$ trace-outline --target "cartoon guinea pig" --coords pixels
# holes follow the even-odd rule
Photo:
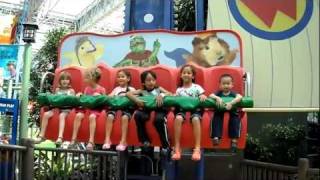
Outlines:
[[[193,51],[191,55],[189,55],[185,56],[185,58],[187,63],[194,63],[201,66],[206,67],[208,67],[218,65],[228,65],[232,64],[232,63],[236,57],[236,52],[237,54],[238,50],[230,50],[230,48],[227,42],[217,37],[216,33],[209,33],[211,34],[206,34],[202,36],[198,36],[193,39],[192,43],[193,47]]]

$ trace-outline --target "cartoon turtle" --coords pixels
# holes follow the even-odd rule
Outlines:
[[[91,40],[86,36],[84,36],[77,39],[75,47],[74,52],[68,52],[63,55],[69,59],[71,63],[68,65],[76,65],[86,67],[92,67],[96,65],[96,61],[103,55],[104,49],[102,45],[97,45],[93,44]]]
[[[159,63],[157,56],[158,53],[161,45],[159,41],[158,40],[154,41],[153,47],[153,51],[146,50],[146,43],[145,39],[141,36],[132,36],[130,42],[130,48],[131,52],[128,53],[121,61],[117,63],[114,67],[135,66],[143,67],[147,67],[155,65]]]

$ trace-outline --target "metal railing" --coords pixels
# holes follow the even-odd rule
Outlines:
[[[0,179],[2,180],[21,179],[21,166],[23,154],[26,153],[27,149],[25,146],[10,145],[0,144]]]
[[[118,179],[120,176],[120,172],[118,167],[119,157],[117,152],[111,151],[95,151],[73,150],[64,149],[48,148],[35,148],[34,153],[34,177],[37,179],[82,179],[103,180],[108,179]]]
[[[123,156],[122,154],[114,151],[98,151],[74,150],[58,148],[50,148],[34,147],[34,142],[30,139],[25,139],[21,141],[22,146],[0,144],[0,180],[14,180],[12,179],[21,180],[19,179],[28,180],[39,179],[44,180],[48,179],[52,180],[61,179],[74,179],[107,180],[114,180],[123,179],[125,167]]]
[[[243,160],[241,163],[241,180],[262,180],[266,179],[271,180],[316,180],[320,179],[320,170],[316,168],[309,168],[309,163],[308,159],[302,158],[300,160],[299,158],[298,166],[288,166],[271,163],[268,163],[250,160]]]

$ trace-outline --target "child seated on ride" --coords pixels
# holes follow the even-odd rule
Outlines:
[[[74,90],[71,86],[71,75],[67,72],[62,72],[59,77],[59,82],[58,86],[55,90],[55,94],[60,95],[75,95],[75,91]],[[44,137],[47,129],[48,121],[54,114],[54,113],[53,109],[49,109],[51,110],[45,112],[41,121],[41,128],[39,136],[35,141],[35,143],[40,143],[44,141],[45,139]],[[71,109],[68,107],[64,108],[60,108],[59,123],[59,130],[58,137],[56,141],[56,144],[61,144],[63,140],[63,136],[66,116],[67,116]]]
[[[191,65],[186,65],[181,68],[180,75],[180,87],[176,91],[176,96],[181,96],[198,97],[202,103],[207,98],[204,94],[204,89],[199,85],[194,83],[195,81],[195,77],[196,73],[194,67]],[[190,117],[193,128],[194,137],[195,141],[195,147],[192,156],[192,160],[197,161],[201,160],[200,142],[201,144],[201,126],[200,121],[202,117],[202,113],[203,113],[201,109],[194,109],[191,113],[191,117]],[[174,149],[172,157],[173,160],[181,160],[181,155],[180,140],[182,124],[185,119],[186,112],[181,109],[176,109],[175,115],[174,130],[174,138],[175,142]]]
[[[171,95],[171,93],[163,88],[158,86],[156,82],[157,77],[155,73],[151,71],[146,71],[141,74],[140,78],[142,83],[142,89],[137,90],[133,91],[127,93],[128,98],[134,101],[140,108],[135,113],[134,118],[136,122],[137,128],[137,132],[139,140],[145,147],[149,147],[151,143],[148,135],[146,131],[146,122],[149,120],[151,111],[144,108],[144,102],[134,95],[145,96],[156,96],[156,101],[158,108],[155,113],[155,119],[153,123],[159,135],[163,150],[169,148],[169,142],[168,138],[166,120],[167,110],[161,107],[163,103],[163,97],[167,95]]]
[[[99,81],[101,77],[101,73],[99,69],[98,68],[95,68],[88,70],[85,75],[85,82],[87,86],[84,90],[84,95],[94,96],[103,95],[106,93],[105,88],[104,88],[97,84]],[[90,109],[89,122],[89,140],[87,146],[86,145],[87,150],[93,150],[94,146],[94,138],[96,126],[96,120],[97,118],[100,114],[101,110],[95,109],[91,110]],[[79,129],[81,122],[84,117],[84,111],[81,109],[79,109],[76,115],[73,126],[73,131],[71,141],[69,148],[74,148]],[[83,94],[78,92],[77,96],[81,96]]]
[[[220,90],[214,94],[211,94],[210,97],[215,99],[217,104],[217,106],[225,106],[226,110],[230,113],[230,118],[228,128],[229,136],[231,139],[231,147],[234,151],[235,150],[237,146],[237,140],[239,137],[240,120],[239,115],[237,111],[237,109],[232,109],[235,104],[241,101],[242,97],[241,95],[235,92],[231,91],[233,87],[233,79],[231,75],[229,74],[223,74],[220,78],[219,82],[220,84],[219,86]],[[213,145],[219,145],[222,134],[224,114],[224,112],[218,111],[216,111],[211,122],[211,137],[213,141]],[[222,101],[221,97],[230,97],[234,98],[231,102],[224,104],[223,99]]]
[[[119,70],[117,73],[117,82],[118,86],[115,88],[113,90],[109,95],[110,96],[126,96],[126,93],[130,91],[134,91],[135,89],[134,88],[130,86],[131,76],[130,72],[129,72],[125,70]],[[131,118],[132,112],[133,114],[133,109],[124,109],[126,110],[122,110],[121,121],[121,139],[119,145],[116,146],[116,150],[120,151],[124,151],[126,149],[127,145],[127,139],[128,123]],[[106,126],[106,134],[104,143],[102,147],[102,149],[110,149],[111,145],[110,136],[112,131],[113,123],[114,120],[116,115],[116,109],[109,109],[111,110],[107,113]]]

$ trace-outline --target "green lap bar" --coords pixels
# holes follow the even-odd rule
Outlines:
[[[134,102],[133,102],[125,96],[112,96],[114,97],[110,97],[107,103],[108,106],[113,108],[114,109],[126,109],[133,108],[135,106]]]
[[[186,111],[195,109],[200,106],[200,102],[198,98],[189,97],[185,96],[168,96],[164,97],[164,106],[169,107],[178,107]]]
[[[40,106],[44,106],[61,107],[77,107],[81,105],[79,101],[79,98],[75,96],[65,95],[58,95],[46,93],[41,93],[40,95],[39,93],[37,100],[40,105]]]
[[[87,108],[91,109],[95,109],[100,108],[106,106],[109,99],[108,96],[102,95],[94,96],[90,96],[82,95],[80,98],[80,102],[81,106]]]
[[[136,106],[134,102],[131,101],[131,100],[124,96],[113,96],[115,97],[111,97],[108,101],[108,105],[113,108],[116,109],[124,109],[133,108]],[[144,108],[147,109],[155,109],[157,108],[156,99],[154,96],[139,96],[141,97],[137,97],[144,102]]]
[[[81,106],[92,109],[99,108],[106,106],[112,107],[114,109],[124,109],[133,108],[137,105],[126,97],[120,96],[109,97],[104,95],[96,96],[86,96],[84,95],[79,98],[75,96],[56,95],[48,94],[43,93],[38,96],[38,103],[42,106],[65,107],[76,107]],[[195,98],[182,96],[166,96],[163,100],[163,107],[177,107],[187,111],[192,110],[198,108],[214,108],[220,111],[226,111],[225,106],[219,107],[216,105],[216,101],[214,99],[210,98],[203,102],[200,102],[199,98]],[[149,109],[157,109],[156,96],[142,96],[138,98],[144,102],[144,108]],[[251,97],[243,97],[241,101],[238,104],[234,105],[234,109],[239,107],[246,108],[253,107],[253,101]],[[222,97],[224,103],[231,102],[234,98],[226,97]]]
[[[209,98],[207,100],[199,104],[203,108],[213,108],[219,111],[226,111],[225,106],[220,107],[218,106],[217,105],[215,99]],[[250,97],[243,97],[240,102],[233,106],[233,109],[238,108],[248,108],[253,107],[253,99]],[[230,102],[235,98],[229,97],[222,97],[223,102],[226,103]]]

